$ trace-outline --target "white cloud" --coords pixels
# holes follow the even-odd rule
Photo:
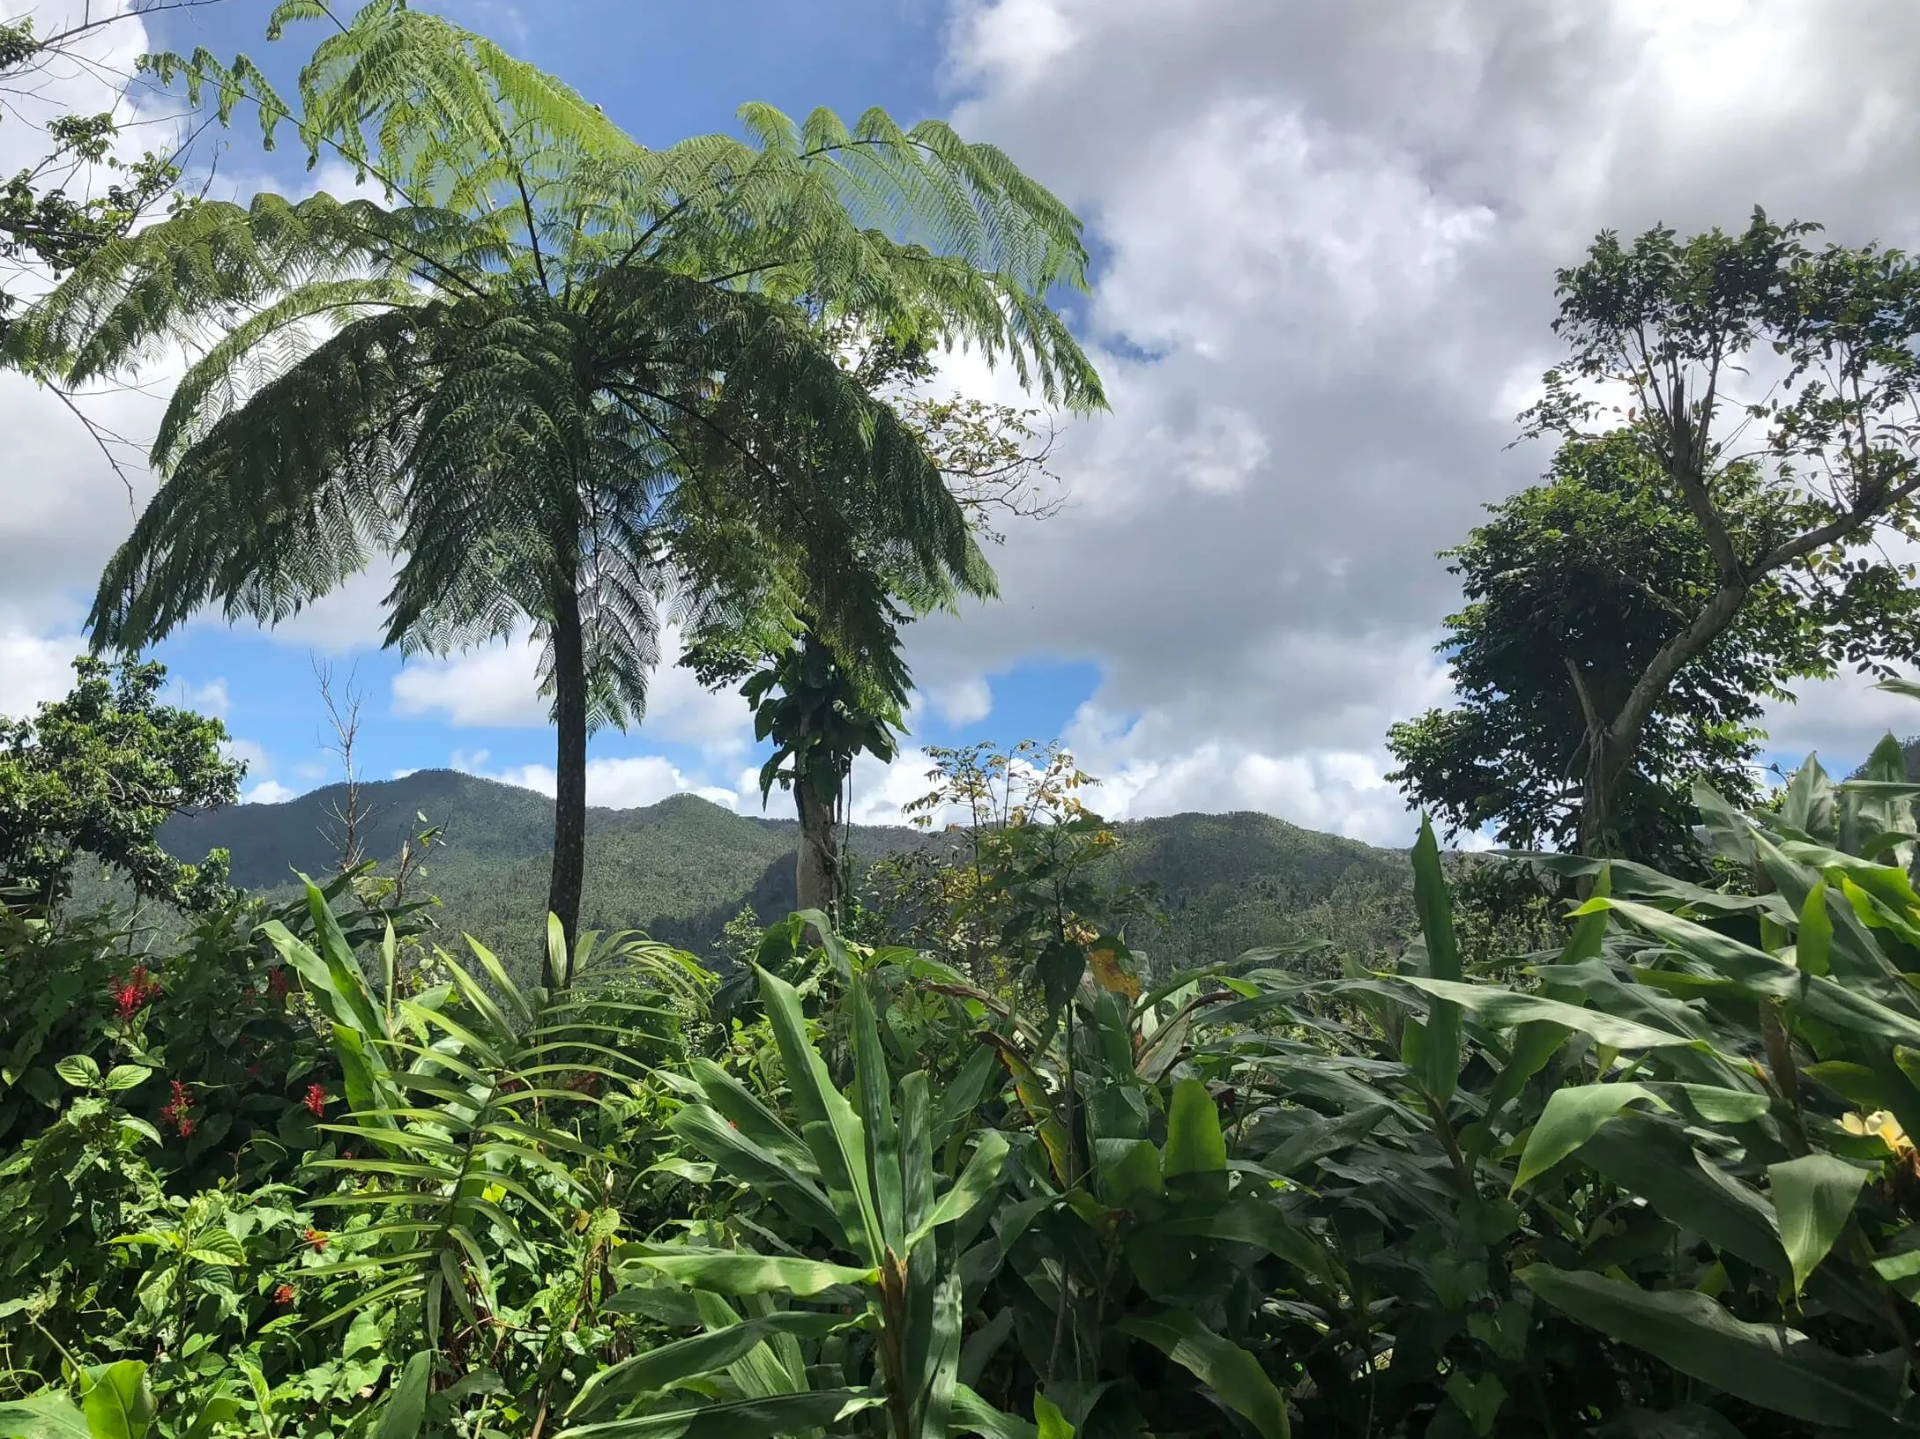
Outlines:
[[[692,793],[729,808],[735,807],[738,796],[728,788],[703,784],[659,756],[594,758],[588,761],[586,776],[587,804],[616,809],[647,807],[677,793]],[[550,766],[528,763],[488,774],[476,768],[470,772],[552,796],[556,789],[556,775]],[[454,768],[463,768],[459,760],[471,757],[455,755]]]
[[[85,651],[85,640],[73,635],[40,638],[20,627],[11,626],[0,614],[0,716],[22,717],[31,715],[41,703],[59,698],[71,691],[73,681],[72,658]]]
[[[264,780],[242,793],[242,803],[253,804],[275,804],[282,803],[297,797],[298,792],[289,787],[272,780]]]
[[[1255,5],[1236,0],[964,0],[949,35],[949,63],[966,93],[954,116],[964,134],[998,143],[1086,218],[1099,260],[1085,325],[1107,384],[1112,412],[1070,426],[1055,456],[1073,503],[1048,523],[1014,528],[994,557],[1004,601],[913,627],[910,658],[927,693],[951,692],[1032,655],[1098,662],[1104,678],[1072,739],[1129,813],[1193,806],[1266,808],[1298,822],[1403,844],[1413,825],[1381,778],[1386,725],[1448,696],[1430,650],[1459,590],[1434,552],[1461,539],[1488,503],[1535,479],[1547,458],[1541,445],[1509,451],[1515,413],[1552,359],[1553,277],[1604,228],[1741,226],[1753,204],[1825,222],[1834,239],[1914,246],[1920,225],[1920,102],[1907,79],[1920,52],[1920,10],[1886,1],[1766,0],[1675,7],[1655,0],[1503,0],[1472,6]],[[1849,748],[1886,721],[1849,691],[1845,703],[1808,694],[1791,741]]]
[[[544,727],[550,723],[546,701],[537,697],[539,645],[524,639],[497,642],[445,659],[422,659],[409,662],[393,679],[394,712],[403,716],[438,716],[457,726],[501,726]],[[662,637],[662,659],[651,680],[647,713],[637,733],[699,748],[704,753],[717,757],[738,753],[751,742],[751,718],[743,700],[730,690],[715,694],[700,687],[691,672],[677,663],[682,652],[677,629],[670,626]]]
[[[1848,772],[1861,763],[1887,733],[1903,740],[1920,733],[1920,705],[1911,698],[1877,689],[1873,677],[1847,673],[1830,680],[1797,685],[1795,703],[1770,705],[1764,721],[1769,733],[1766,749],[1790,769],[1809,753],[1818,752],[1825,767]]]

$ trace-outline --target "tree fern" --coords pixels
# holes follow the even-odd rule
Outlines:
[[[846,322],[924,346],[973,345],[1061,404],[1100,405],[1099,378],[1045,299],[1053,286],[1082,284],[1086,255],[1072,214],[992,148],[967,144],[941,123],[903,128],[875,109],[848,126],[824,110],[797,122],[764,105],[740,112],[747,138],[703,135],[656,152],[634,143],[578,93],[441,17],[376,0],[320,41],[300,76],[298,130],[313,159],[335,152],[388,186],[388,203],[260,197],[247,206],[205,203],[104,249],[45,300],[16,350],[75,383],[130,373],[178,344],[192,355],[151,454],[164,485],[104,574],[89,625],[96,645],[135,649],[164,637],[201,606],[277,623],[383,556],[395,565],[385,642],[439,654],[529,626],[544,643],[542,680],[561,732],[552,909],[571,934],[580,897],[586,731],[640,719],[669,601],[691,618],[716,610],[808,604],[821,641],[851,657],[892,653],[892,595],[990,594],[992,575],[918,435],[835,363],[820,322]],[[223,119],[250,98],[268,121],[287,110],[248,62],[224,66],[204,55],[161,58],[155,69],[213,90]],[[296,0],[275,11],[273,30],[326,15],[328,8]]]

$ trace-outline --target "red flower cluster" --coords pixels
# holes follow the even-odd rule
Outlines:
[[[289,1305],[294,1300],[294,1289],[290,1284],[280,1283],[273,1292],[272,1299],[274,1304],[281,1306]]]
[[[305,1230],[304,1239],[313,1248],[316,1253],[323,1253],[327,1245],[328,1237],[326,1232],[313,1227],[309,1227]]]
[[[195,1121],[191,1112],[193,1098],[190,1090],[183,1082],[170,1080],[171,1102],[161,1108],[162,1121],[172,1124],[181,1138],[190,1137],[194,1131]]]
[[[119,1019],[125,1022],[162,993],[161,984],[152,977],[144,964],[137,964],[126,977],[114,979],[111,984],[111,992]]]
[[[597,1093],[600,1076],[590,1071],[580,1071],[571,1076],[565,1083],[564,1087],[571,1092],[589,1094]]]
[[[289,992],[289,982],[286,976],[284,969],[277,967],[270,970],[268,976],[268,990],[272,998],[276,1000],[283,1000]]]
[[[321,1085],[316,1082],[308,1086],[302,1102],[311,1114],[317,1119],[323,1117],[329,1097]]]

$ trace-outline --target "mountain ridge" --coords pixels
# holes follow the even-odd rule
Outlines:
[[[1142,947],[1178,966],[1214,963],[1250,948],[1322,935],[1366,949],[1396,947],[1412,925],[1407,853],[1302,828],[1259,811],[1212,813],[1194,812],[1115,823],[1123,844],[1103,865],[1105,879],[1156,887],[1167,919],[1140,932]],[[693,794],[682,792],[645,807],[589,807],[582,924],[602,930],[638,929],[712,959],[724,924],[747,905],[763,924],[786,914],[794,905],[793,856],[799,827],[792,818],[740,814]],[[452,936],[466,931],[490,945],[516,943],[545,904],[553,801],[535,791],[446,768],[361,784],[360,852],[390,868],[403,843],[428,825],[443,827],[443,841],[426,855],[417,890],[439,897],[438,924]],[[175,817],[160,832],[161,843],[180,858],[198,859],[215,847],[229,850],[233,881],[253,891],[280,892],[305,874],[329,873],[339,863],[346,786],[335,783],[282,802],[249,804]],[[927,842],[923,832],[904,826],[851,826],[849,854],[863,861]]]

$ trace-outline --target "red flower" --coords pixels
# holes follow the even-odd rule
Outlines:
[[[316,1119],[323,1117],[325,1108],[329,1098],[322,1086],[316,1082],[308,1086],[302,1103]]]
[[[257,1062],[246,1065],[245,1072],[246,1079],[251,1082],[257,1082],[261,1076],[261,1067]]]
[[[190,1137],[194,1131],[195,1121],[192,1116],[193,1095],[187,1085],[176,1079],[170,1082],[171,1101],[160,1110],[163,1121],[172,1124],[181,1137]]]
[[[268,987],[270,995],[277,1000],[282,1000],[287,996],[289,989],[289,982],[283,969],[277,967],[270,970],[268,976]]]
[[[304,1239],[318,1254],[324,1252],[328,1241],[328,1237],[326,1232],[313,1227],[309,1227],[305,1230]]]
[[[273,1303],[280,1306],[284,1306],[292,1303],[295,1291],[291,1285],[286,1283],[280,1283],[273,1292],[272,1299]]]
[[[110,988],[118,1018],[124,1023],[129,1020],[139,1011],[162,993],[161,984],[152,977],[144,964],[137,964],[126,977],[111,980]]]
[[[596,1093],[599,1080],[599,1076],[589,1071],[582,1071],[576,1073],[567,1080],[564,1087],[571,1092],[590,1094]]]

